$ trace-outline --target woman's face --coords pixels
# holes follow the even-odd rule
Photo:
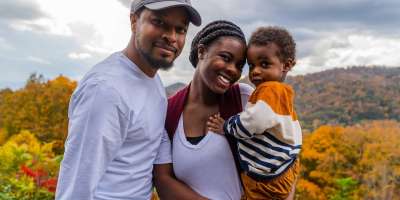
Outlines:
[[[227,91],[228,88],[240,78],[242,69],[244,65],[245,61],[246,46],[243,42],[238,39],[234,37],[227,36],[223,36],[214,41],[210,44],[208,46],[200,45],[198,51],[198,56],[199,60],[196,68],[199,69],[200,77],[210,90],[216,93],[221,94]]]

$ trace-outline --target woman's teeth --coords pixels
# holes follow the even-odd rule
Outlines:
[[[225,83],[227,84],[231,83],[229,82],[231,81],[226,78],[220,75],[221,80]]]

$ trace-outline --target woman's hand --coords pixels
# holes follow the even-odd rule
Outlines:
[[[210,116],[207,122],[207,129],[216,133],[220,134],[224,134],[223,128],[225,121],[223,118],[221,118],[219,113]]]

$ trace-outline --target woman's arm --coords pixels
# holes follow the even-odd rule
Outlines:
[[[177,200],[175,199],[184,200],[207,200],[207,198],[201,196],[185,184],[177,179],[174,175],[172,166],[171,162],[167,164],[155,164],[153,171],[154,181],[157,192],[161,200]]]
[[[153,174],[155,186],[156,186],[157,192],[161,200],[177,200],[175,199],[184,200],[202,200],[206,199],[194,191],[184,183],[178,180],[175,176],[173,171],[172,160],[171,142],[165,129],[162,135],[161,141],[158,153],[154,162]]]

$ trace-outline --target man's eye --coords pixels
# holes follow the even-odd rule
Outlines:
[[[155,26],[156,25],[160,26],[164,24],[164,22],[162,20],[158,19],[153,19],[152,22]]]

